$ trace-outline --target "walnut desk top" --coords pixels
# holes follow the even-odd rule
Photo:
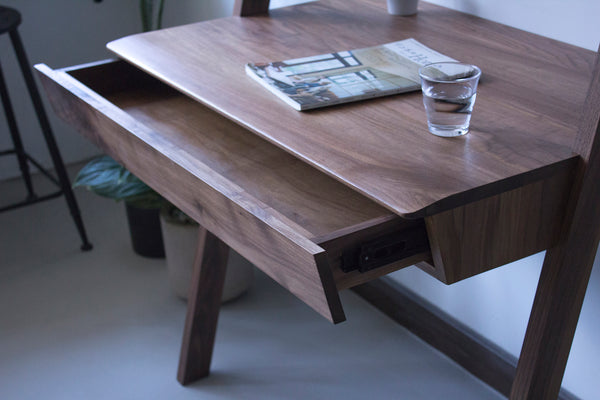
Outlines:
[[[271,11],[269,16],[226,18],[131,36],[109,43],[108,48],[126,60],[356,190],[399,215],[409,218],[421,217],[511,189],[556,173],[572,155],[571,149],[582,104],[589,82],[594,54],[588,51],[424,2],[415,17],[397,17],[388,15],[382,0],[325,0]],[[411,37],[455,59],[479,65],[483,72],[469,135],[451,140],[428,135],[421,94],[417,92],[305,112],[296,112],[245,75],[244,63],[288,59],[376,45]]]

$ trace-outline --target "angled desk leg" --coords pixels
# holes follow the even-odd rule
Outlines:
[[[218,238],[204,228],[200,227],[191,285],[189,293],[186,319],[181,349],[177,379],[181,384],[185,385],[208,375],[212,356],[228,257],[229,247]]]
[[[511,394],[511,399],[556,399],[559,391],[597,249],[600,236],[600,190],[597,184],[600,180],[600,62],[597,57],[592,80],[584,108],[582,121],[573,150],[581,155],[580,163],[574,177],[573,187],[567,208],[564,226],[556,246],[548,250],[544,262]]]

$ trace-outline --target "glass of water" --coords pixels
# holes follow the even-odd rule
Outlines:
[[[419,69],[422,88],[424,105],[426,109],[429,131],[437,136],[450,137],[460,136],[468,133],[471,116],[476,97],[477,87],[481,72],[477,66],[455,62],[441,62],[427,65]]]

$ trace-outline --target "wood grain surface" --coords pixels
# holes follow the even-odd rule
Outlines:
[[[556,173],[564,167],[560,162],[573,156],[570,145],[575,136],[578,117],[592,69],[593,53],[588,51],[424,2],[415,17],[390,16],[382,0],[322,0],[289,8],[270,10],[270,16],[221,19],[131,36],[109,43],[109,49],[144,70],[360,192],[400,215],[413,218],[429,215],[512,189]],[[417,92],[305,112],[295,111],[251,79],[244,72],[244,63],[280,60],[376,45],[410,37],[459,60],[476,64],[482,68],[483,74],[469,136],[452,139],[439,138],[428,133],[421,95]]]

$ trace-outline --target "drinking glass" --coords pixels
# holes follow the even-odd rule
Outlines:
[[[403,16],[408,16],[416,14],[418,10],[418,0],[387,0],[387,6],[389,14]]]
[[[453,62],[441,62],[427,65],[419,69],[423,96],[423,100],[427,115],[429,131],[435,135],[445,137],[452,137],[461,136],[468,133],[471,116],[476,97],[477,85],[482,71],[475,65]]]

